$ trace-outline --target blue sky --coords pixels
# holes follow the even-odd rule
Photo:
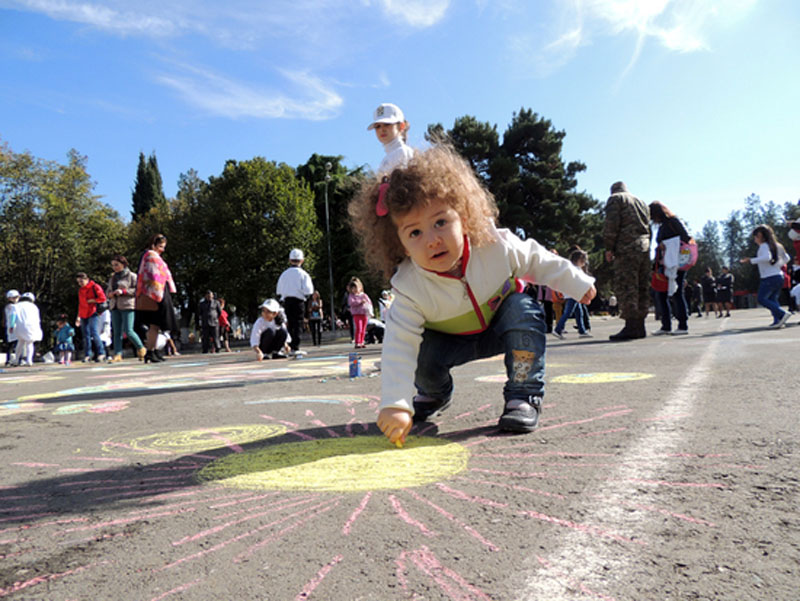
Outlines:
[[[220,173],[227,159],[246,160],[258,155],[297,167],[314,153],[343,155],[345,166],[377,165],[384,152],[367,126],[374,108],[383,101],[400,105],[411,124],[409,143],[421,148],[428,123],[450,127],[458,116],[471,115],[504,131],[516,109],[529,107],[566,132],[563,157],[587,163],[578,186],[604,202],[611,182],[622,178],[644,201],[662,200],[698,232],[707,220],[724,218],[752,192],[780,203],[800,200],[800,3],[792,0],[327,0],[193,0],[0,0],[0,138],[16,151],[63,162],[70,147],[86,155],[96,193],[128,219],[139,152],[156,152],[168,197],[174,195],[179,174],[195,168],[203,179]]]

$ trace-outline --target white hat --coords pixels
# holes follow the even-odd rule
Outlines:
[[[9,299],[16,298],[20,296],[20,293],[15,289],[10,289],[6,294],[6,298]]]
[[[30,292],[27,292],[22,294],[22,298],[27,299],[33,302],[35,301],[35,297],[34,293]]]
[[[401,109],[396,105],[389,103],[385,103],[380,105],[375,109],[372,122],[367,129],[372,131],[377,123],[385,123],[389,124],[394,123],[401,123],[405,121],[404,115]]]
[[[289,260],[296,260],[300,261],[304,260],[304,254],[302,250],[297,248],[291,250],[289,256]]]
[[[277,300],[271,298],[266,300],[261,304],[260,308],[265,308],[271,312],[276,313],[280,311],[280,306]]]

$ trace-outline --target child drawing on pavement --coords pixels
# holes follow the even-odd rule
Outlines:
[[[568,261],[548,251],[531,238],[524,241],[508,230],[495,228],[497,209],[492,196],[482,186],[467,163],[447,146],[436,146],[414,157],[405,168],[394,169],[388,176],[365,184],[348,208],[368,264],[390,278],[395,299],[388,313],[382,358],[382,390],[378,426],[393,444],[403,443],[414,422],[424,422],[450,406],[454,387],[450,371],[454,366],[504,353],[507,378],[503,391],[503,408],[499,423],[500,429],[513,432],[531,432],[537,427],[544,391],[545,351],[545,322],[543,308],[523,291],[523,279],[552,287],[586,304],[595,296],[594,279]]]

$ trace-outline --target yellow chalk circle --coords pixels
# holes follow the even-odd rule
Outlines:
[[[241,425],[214,427],[192,430],[159,433],[141,437],[126,441],[126,445],[134,450],[143,451],[153,450],[178,454],[194,453],[219,448],[229,447],[253,442],[264,439],[283,435],[287,430],[285,426],[269,424],[253,424],[251,425]]]
[[[212,462],[197,473],[196,478],[203,482],[212,482],[233,488],[260,490],[296,490],[349,492],[382,489],[397,489],[423,485],[441,480],[465,470],[470,452],[460,444],[428,437],[408,437],[402,453],[391,447],[384,436],[362,436],[350,438],[335,438],[282,444],[243,453],[234,453]]]
[[[597,373],[573,374],[564,375],[553,378],[551,381],[555,383],[580,384],[592,384],[631,381],[648,379],[654,377],[653,374],[630,372],[599,372]]]

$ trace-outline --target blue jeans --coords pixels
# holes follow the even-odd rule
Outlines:
[[[562,315],[555,327],[555,331],[559,333],[563,332],[567,320],[575,314],[576,322],[579,333],[583,334],[586,333],[585,324],[583,313],[580,303],[576,300],[571,298],[567,298]]]
[[[678,270],[676,279],[677,287],[676,292],[670,297],[667,292],[655,292],[655,299],[659,306],[661,315],[662,331],[671,331],[672,325],[671,304],[670,300],[674,298],[675,304],[675,312],[678,323],[678,329],[688,330],[688,308],[684,294],[684,281],[686,272]]]
[[[100,337],[99,322],[99,317],[96,313],[88,318],[82,318],[80,324],[84,345],[85,358],[90,358],[93,356],[92,351],[92,342],[94,342],[95,347],[98,351],[97,358],[105,356],[105,347]]]
[[[134,330],[134,310],[125,310],[113,309],[111,313],[114,355],[118,355],[122,353],[122,334],[124,333],[137,350],[144,346],[140,338]]]
[[[450,371],[453,367],[478,359],[488,358],[505,352],[505,365],[508,378],[503,390],[504,400],[525,399],[529,396],[541,396],[544,391],[545,349],[545,335],[546,327],[543,308],[527,294],[513,293],[502,303],[486,331],[476,334],[462,335],[446,334],[428,329],[424,330],[415,373],[415,386],[420,394],[443,400],[449,400],[453,392],[453,381]]]
[[[784,316],[785,312],[780,306],[778,300],[780,291],[783,285],[784,279],[780,274],[760,279],[757,298],[759,303],[770,311],[773,317],[773,323],[776,323]]]

